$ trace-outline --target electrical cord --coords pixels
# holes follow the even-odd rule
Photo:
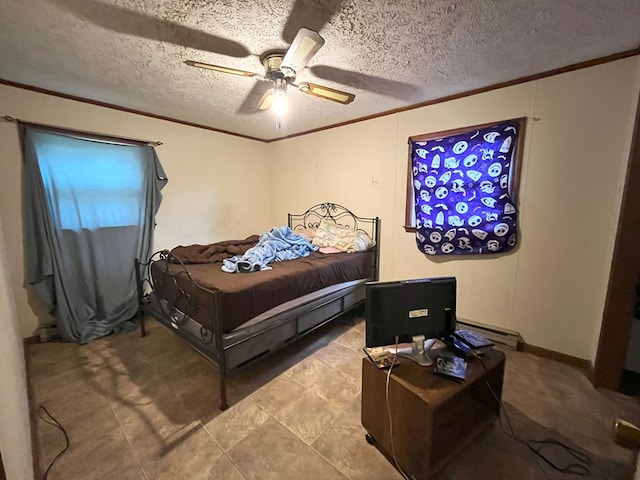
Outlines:
[[[479,360],[483,369],[483,379],[491,394],[498,404],[500,408],[499,419],[499,425],[504,434],[516,442],[527,447],[533,453],[536,458],[541,460],[558,472],[586,477],[591,475],[591,471],[589,467],[592,462],[590,456],[584,452],[563,443],[555,439],[551,438],[541,440],[521,439],[515,432],[515,430],[502,401],[494,391],[488,379],[488,369],[482,357],[474,352],[473,356]],[[545,446],[558,446],[575,459],[578,463],[570,463],[563,467],[557,465],[546,456],[542,451]],[[509,431],[506,430],[502,421],[503,414],[509,427]],[[546,476],[546,473],[540,464],[540,467]]]
[[[58,429],[63,433],[65,440],[65,446],[56,456],[49,464],[45,472],[42,479],[47,480],[49,472],[58,459],[68,450],[70,444],[68,435],[66,431],[60,422],[52,416],[44,406],[40,405],[38,408],[38,415],[41,420],[48,424],[53,426]],[[42,416],[43,411],[51,420],[47,419],[48,418]]]
[[[396,457],[395,450],[393,434],[392,417],[389,399],[389,385],[391,373],[394,366],[397,358],[398,346],[399,339],[396,335],[395,340],[395,352],[386,376],[385,395],[389,424],[389,431],[392,457],[394,461],[395,465],[397,469],[401,474],[405,480],[410,480],[399,464]]]

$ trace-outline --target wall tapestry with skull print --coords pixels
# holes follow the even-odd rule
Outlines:
[[[410,147],[413,187],[416,238],[418,249],[428,255],[484,254],[509,251],[517,244],[517,211],[511,190],[514,162],[521,126],[525,123],[520,120],[510,120],[499,124],[480,127],[440,138],[425,140],[415,136],[410,139]]]

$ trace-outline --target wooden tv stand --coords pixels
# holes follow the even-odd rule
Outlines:
[[[460,451],[478,433],[494,421],[499,415],[499,405],[484,381],[484,369],[478,359],[469,360],[465,381],[461,383],[433,374],[433,367],[422,367],[407,358],[397,357],[401,363],[393,368],[389,383],[389,395],[395,452],[398,464],[411,479],[429,479]],[[362,379],[362,424],[368,433],[367,440],[375,445],[391,460],[392,452],[389,433],[389,420],[385,396],[386,370],[380,370],[367,358],[363,358]],[[505,359],[504,353],[492,349],[483,356],[489,383],[497,396],[501,399]]]

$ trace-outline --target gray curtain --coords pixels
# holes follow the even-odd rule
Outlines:
[[[39,297],[50,305],[63,341],[85,343],[111,333],[135,328],[131,321],[138,309],[135,277],[134,258],[147,259],[151,252],[156,213],[161,201],[161,190],[168,181],[153,147],[110,143],[58,134],[48,131],[21,125],[23,148],[23,196],[26,272],[27,282],[33,285]]]

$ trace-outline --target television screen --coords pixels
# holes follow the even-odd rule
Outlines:
[[[439,277],[410,280],[379,282],[367,282],[365,290],[366,347],[370,348],[382,346],[395,345],[398,336],[398,343],[411,343],[414,336],[423,336],[427,339],[437,338],[452,335],[455,329],[456,317],[456,277]]]

